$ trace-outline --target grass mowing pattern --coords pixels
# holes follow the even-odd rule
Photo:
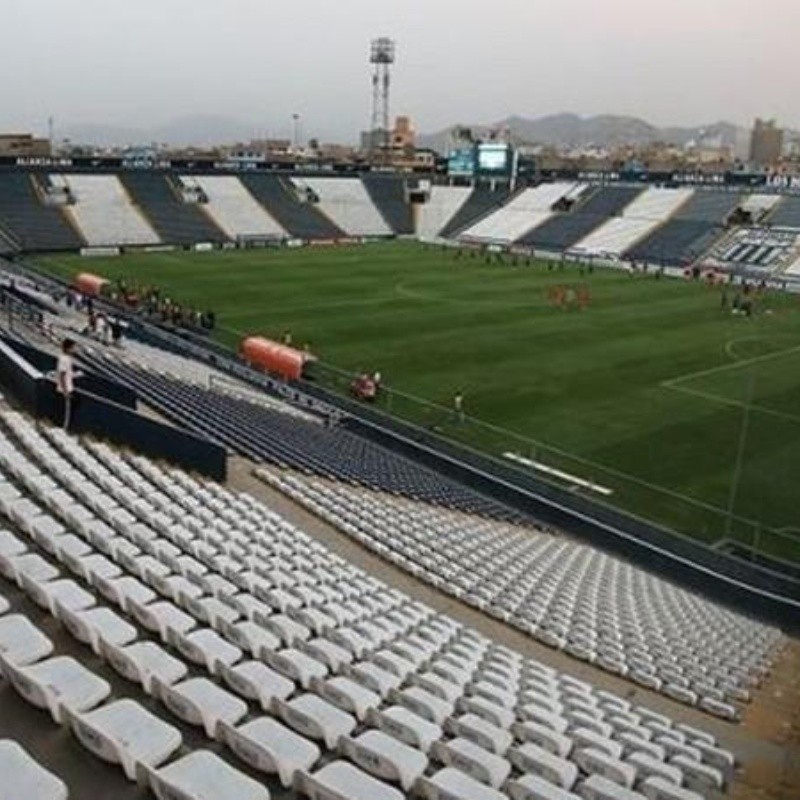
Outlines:
[[[749,319],[721,311],[719,290],[687,282],[601,270],[581,275],[575,265],[560,269],[490,264],[411,243],[387,243],[353,248],[137,254],[106,260],[59,256],[39,262],[47,270],[67,277],[85,269],[107,276],[158,284],[179,302],[217,311],[221,339],[234,346],[241,334],[258,333],[275,337],[290,328],[297,346],[307,342],[322,360],[346,370],[380,369],[388,386],[449,408],[455,391],[463,391],[468,415],[572,454],[563,456],[471,424],[459,426],[447,411],[393,400],[392,410],[495,453],[513,449],[614,489],[611,503],[711,541],[726,534],[725,516],[702,505],[727,509],[746,405],[750,405],[740,485],[734,509],[737,516],[758,521],[765,528],[800,533],[800,514],[795,496],[800,477],[800,298],[772,293],[757,302],[759,313]],[[756,535],[765,551],[800,559],[800,546],[735,521],[729,533],[748,542]],[[592,304],[584,311],[563,311],[549,303],[548,288],[554,285],[587,286]]]

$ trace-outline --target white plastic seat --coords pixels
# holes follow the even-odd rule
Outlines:
[[[535,744],[529,742],[511,749],[508,754],[508,758],[514,766],[522,772],[538,776],[549,782],[566,790],[572,789],[578,777],[578,770],[575,763],[555,755]]]
[[[418,715],[442,727],[443,723],[452,713],[454,709],[454,704],[434,695],[428,691],[415,686],[411,686],[405,689],[392,691],[389,698],[394,702],[405,706]]]
[[[467,714],[460,717],[452,717],[447,721],[447,726],[451,732],[457,736],[472,740],[481,747],[491,752],[502,755],[506,752],[513,742],[513,736],[511,732],[498,726],[494,725],[487,720],[474,714]]]
[[[238,800],[269,800],[270,794],[265,787],[228,764],[212,752],[205,750],[197,750],[157,770],[143,768],[151,788],[158,800],[218,800],[223,797]]]
[[[217,627],[222,634],[227,639],[241,649],[251,654],[256,658],[261,658],[264,651],[273,651],[282,647],[279,638],[259,624],[249,620],[232,623],[224,621],[218,622]]]
[[[579,800],[579,796],[570,791],[565,790],[534,774],[525,774],[517,779],[509,781],[505,789],[511,800]]]
[[[123,576],[115,578],[108,578],[95,575],[91,579],[92,584],[104,598],[115,604],[125,612],[130,613],[130,603],[136,603],[143,606],[156,598],[156,592],[137,579],[129,576]]]
[[[368,661],[356,664],[346,670],[348,675],[385,699],[402,684],[403,678],[394,673]]]
[[[555,755],[563,758],[567,757],[573,749],[573,741],[569,736],[552,730],[546,726],[531,722],[521,722],[512,726],[512,730],[517,738],[524,742],[532,742]]]
[[[698,763],[683,755],[678,755],[669,759],[669,763],[679,768],[683,773],[685,786],[702,794],[711,791],[721,791],[724,785],[724,776],[719,770],[706,764]]]
[[[265,651],[262,656],[269,666],[294,681],[298,682],[304,690],[311,686],[312,680],[325,678],[329,671],[326,665],[294,647],[279,651]]]
[[[625,758],[625,761],[636,769],[637,777],[637,781],[643,781],[650,777],[659,777],[666,781],[671,782],[676,785],[680,785],[683,781],[683,776],[680,768],[674,765],[668,764],[651,756],[643,752],[635,752]]]
[[[60,574],[59,570],[49,562],[36,553],[25,553],[10,559],[10,566],[12,573],[12,579],[16,581],[18,585],[22,585],[20,581],[21,576],[25,575],[33,582],[43,583],[58,578]]]
[[[59,778],[42,766],[15,741],[6,739],[0,741],[0,774],[3,778],[0,782],[0,800],[20,800],[27,798],[38,800],[68,800],[69,794],[67,787]]]
[[[168,630],[167,641],[175,647],[188,659],[194,663],[202,666],[213,675],[218,675],[222,666],[231,666],[243,658],[242,650],[225,640],[215,631],[209,628],[202,628],[181,635],[172,629]]]
[[[441,741],[434,744],[432,750],[437,759],[447,766],[451,766],[461,770],[482,783],[498,790],[506,780],[511,772],[511,764],[504,758],[481,748],[472,741],[462,738],[457,738],[446,742]]]
[[[337,674],[343,670],[352,663],[353,659],[352,653],[344,648],[323,637],[319,637],[303,643],[298,648],[313,658],[324,663],[333,674]]]
[[[359,722],[364,722],[370,709],[377,709],[382,701],[380,695],[366,688],[347,677],[339,676],[323,681],[318,679],[312,680],[312,687],[315,692],[325,699],[347,712],[355,715]]]
[[[237,727],[232,726],[223,721],[219,722],[217,728],[217,738],[228,746],[237,756],[254,769],[270,774],[277,773],[283,786],[289,788],[297,771],[311,769],[321,756],[320,748],[316,744],[270,717],[261,717]]]
[[[516,719],[515,711],[477,696],[469,697],[466,696],[459,699],[457,704],[460,711],[474,714],[487,720],[498,727],[506,728],[510,728]]]
[[[225,683],[239,695],[248,699],[258,701],[265,712],[270,709],[274,698],[287,699],[295,692],[295,683],[259,661],[252,660],[239,663],[231,667],[225,666],[220,667],[220,673]]]
[[[506,800],[506,795],[476,780],[460,770],[448,767],[437,772],[429,777],[420,777],[415,787],[416,792],[425,800]]]
[[[369,730],[357,737],[341,736],[338,745],[339,751],[362,769],[381,779],[400,784],[405,791],[410,791],[415,782],[424,772],[427,767],[428,757],[419,750],[409,746],[379,730]]]
[[[0,615],[5,614],[10,608],[10,604],[7,599],[0,594]]]
[[[74,613],[58,604],[57,611],[57,616],[76,639],[90,645],[99,656],[99,642],[101,638],[112,645],[123,646],[137,639],[137,629],[110,609],[103,607],[96,607]]]
[[[646,779],[640,786],[641,791],[648,800],[703,800],[703,795],[682,786],[677,785],[660,777],[654,776]]]
[[[41,583],[31,581],[27,576],[22,575],[20,579],[22,588],[36,604],[48,610],[55,617],[59,606],[74,612],[81,611],[96,605],[95,597],[71,579],[62,579]]]
[[[163,763],[181,746],[182,738],[179,731],[132,700],[124,699],[106,705],[84,714],[75,714],[65,710],[72,729],[81,744],[103,760],[121,765],[127,777],[132,781],[136,779],[136,771],[139,764],[155,767]]]
[[[137,621],[150,631],[158,633],[162,641],[167,641],[169,631],[174,631],[179,634],[186,634],[197,626],[196,620],[188,614],[169,601],[163,601],[143,603],[131,597],[127,609]]]
[[[368,717],[371,724],[402,742],[418,749],[427,754],[433,744],[444,735],[441,727],[419,716],[404,706],[397,705],[371,712]]]
[[[190,724],[203,727],[208,737],[215,738],[218,723],[222,721],[234,726],[245,717],[248,711],[247,704],[241,699],[206,678],[191,678],[172,685],[161,684],[157,679],[153,679],[153,693],[159,696],[169,710],[179,718]]]
[[[592,774],[578,787],[578,794],[585,800],[645,800],[644,796],[638,792],[623,786],[599,774]]]
[[[300,733],[311,738],[324,741],[328,749],[334,749],[341,735],[349,735],[355,728],[357,723],[354,717],[314,694],[304,694],[288,701],[276,699],[273,703],[274,710],[285,723]]]
[[[610,757],[617,759],[621,758],[623,754],[623,746],[619,742],[603,736],[599,735],[593,731],[583,728],[579,728],[569,732],[568,734],[573,741],[575,749],[590,748],[605,753]]]
[[[100,655],[119,674],[125,678],[140,685],[147,694],[153,694],[152,682],[155,677],[163,685],[170,685],[184,678],[188,671],[187,666],[155,643],[147,641],[139,641],[124,647],[118,647],[101,639],[100,644]]]
[[[51,658],[28,666],[16,666],[9,662],[3,663],[3,670],[13,686],[28,702],[37,707],[48,710],[55,721],[61,724],[63,717],[62,709],[65,707],[75,712],[87,711],[97,706],[110,695],[111,689],[108,683],[73,658],[65,656]]]
[[[15,580],[15,570],[13,565],[15,559],[27,552],[27,546],[23,541],[13,534],[6,530],[0,530],[0,575],[12,580]]]
[[[609,755],[605,752],[596,748],[586,747],[577,750],[573,757],[575,762],[581,770],[591,775],[598,775],[626,788],[631,788],[636,778],[636,771],[635,767]]]
[[[26,666],[49,656],[53,650],[53,645],[50,639],[44,634],[24,616],[19,614],[14,614],[0,617],[0,657],[4,662],[17,666]]]
[[[296,773],[294,784],[296,790],[314,800],[405,800],[402,792],[380,781],[349,763],[344,761],[333,761],[313,775],[301,770]]]

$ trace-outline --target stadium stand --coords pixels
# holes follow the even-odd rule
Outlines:
[[[750,216],[750,222],[755,223],[761,222],[779,203],[781,199],[780,195],[772,194],[752,194],[745,197],[739,206],[741,210]]]
[[[346,423],[336,426],[308,422],[223,392],[214,391],[118,360],[102,353],[84,353],[83,359],[93,368],[135,390],[143,400],[186,429],[205,436],[255,460],[307,470],[318,474],[407,494],[441,504],[502,517],[520,518],[505,507],[419,465],[393,453],[347,430]]]
[[[568,213],[557,214],[521,238],[521,244],[556,252],[566,251],[610,218],[618,214],[642,192],[641,187],[625,186],[608,186],[596,188],[588,193],[589,197],[576,204],[575,208]]]
[[[445,228],[449,227],[451,220],[456,216],[472,194],[470,187],[433,185],[427,202],[420,206],[417,235],[421,240],[432,240],[444,235]]]
[[[281,798],[288,788],[315,800],[400,800],[407,796],[469,800],[490,798],[521,797],[537,777],[573,797],[671,797],[648,792],[654,778],[683,789],[687,800],[727,788],[737,760],[713,735],[521,655],[365,574],[257,501],[98,444],[80,442],[61,431],[34,427],[23,415],[5,411],[0,439],[0,508],[9,528],[0,537],[0,585],[15,585],[84,648],[80,659],[59,657],[48,633],[2,599],[0,622],[0,662],[16,693],[33,707],[42,708],[86,750],[154,790],[159,798],[269,800],[269,784]],[[61,800],[65,787],[14,746],[0,746],[0,763],[14,765],[13,780],[33,780]],[[125,694],[116,694],[98,672],[109,668],[124,681]]]
[[[67,220],[60,208],[44,206],[38,195],[34,183],[34,176],[30,173],[15,171],[1,171],[0,176],[0,223],[11,232],[23,250],[29,252],[40,252],[70,250],[76,250],[83,246],[84,242]]]
[[[334,240],[346,235],[319,211],[315,205],[297,191],[289,178],[274,175],[246,174],[239,178],[251,193],[267,210],[290,235],[307,240]]]
[[[217,225],[230,239],[237,240],[250,237],[285,238],[286,232],[258,202],[236,176],[212,175],[198,175],[196,176],[182,176],[181,180],[184,185],[191,187],[198,187],[207,200],[205,210]]]
[[[51,175],[50,180],[56,185],[63,185],[74,202],[64,207],[64,212],[72,219],[89,246],[148,245],[160,244],[160,238],[143,214],[142,210],[134,205],[124,186],[116,175],[84,174],[67,174]]]
[[[552,216],[554,205],[565,197],[577,197],[585,185],[565,182],[544,183],[534,188],[524,189],[513,197],[510,201],[495,212],[484,218],[461,233],[459,238],[466,241],[509,243],[516,241]]]
[[[508,190],[503,188],[494,188],[483,186],[476,186],[465,202],[450,219],[439,234],[445,238],[454,237],[462,230],[468,227],[503,205],[508,198]]]
[[[800,197],[794,196],[786,196],[780,202],[769,216],[768,221],[769,225],[776,227],[783,227],[800,229]]]
[[[174,187],[170,185],[170,178],[162,173],[140,171],[120,173],[120,179],[136,205],[142,209],[163,242],[172,244],[187,245],[210,242],[223,242],[228,239],[223,232],[214,225],[204,213],[201,206],[185,203]]]
[[[746,702],[765,676],[782,636],[778,630],[730,611],[597,550],[556,536],[489,519],[469,518],[463,514],[407,500],[296,475],[276,475],[262,469],[261,476],[371,549],[440,589],[527,632],[544,643],[690,705],[697,705],[713,714],[732,719],[739,715],[738,704]]]
[[[413,235],[414,231],[413,219],[410,205],[407,199],[405,186],[406,180],[404,176],[400,175],[364,174],[362,181],[372,201],[395,234],[402,235]]]
[[[693,189],[675,189],[650,187],[636,197],[622,212],[622,216],[612,218],[575,244],[574,250],[585,255],[616,257],[620,256],[670,218],[693,194]]]
[[[714,249],[708,260],[710,264],[745,266],[765,270],[772,270],[782,267],[793,254],[800,241],[800,234],[796,231],[758,227],[737,229]]]
[[[309,188],[319,200],[318,209],[349,236],[391,236],[393,232],[375,205],[361,180],[357,178],[320,178],[305,177],[293,179],[294,184],[300,189]]]

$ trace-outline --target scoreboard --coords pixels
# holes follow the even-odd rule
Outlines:
[[[515,154],[513,148],[508,143],[498,142],[489,142],[452,150],[448,157],[448,175],[452,177],[476,177],[483,176],[487,177],[510,178],[514,168]]]

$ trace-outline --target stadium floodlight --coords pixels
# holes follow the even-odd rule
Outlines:
[[[370,52],[370,64],[384,64],[389,65],[395,63],[395,42],[391,39],[387,37],[380,37],[371,41]]]
[[[384,149],[388,146],[389,134],[391,67],[395,62],[396,47],[394,40],[388,37],[379,37],[371,41],[369,63],[373,66],[372,79],[372,85],[373,89],[371,123],[369,132],[370,150]]]

